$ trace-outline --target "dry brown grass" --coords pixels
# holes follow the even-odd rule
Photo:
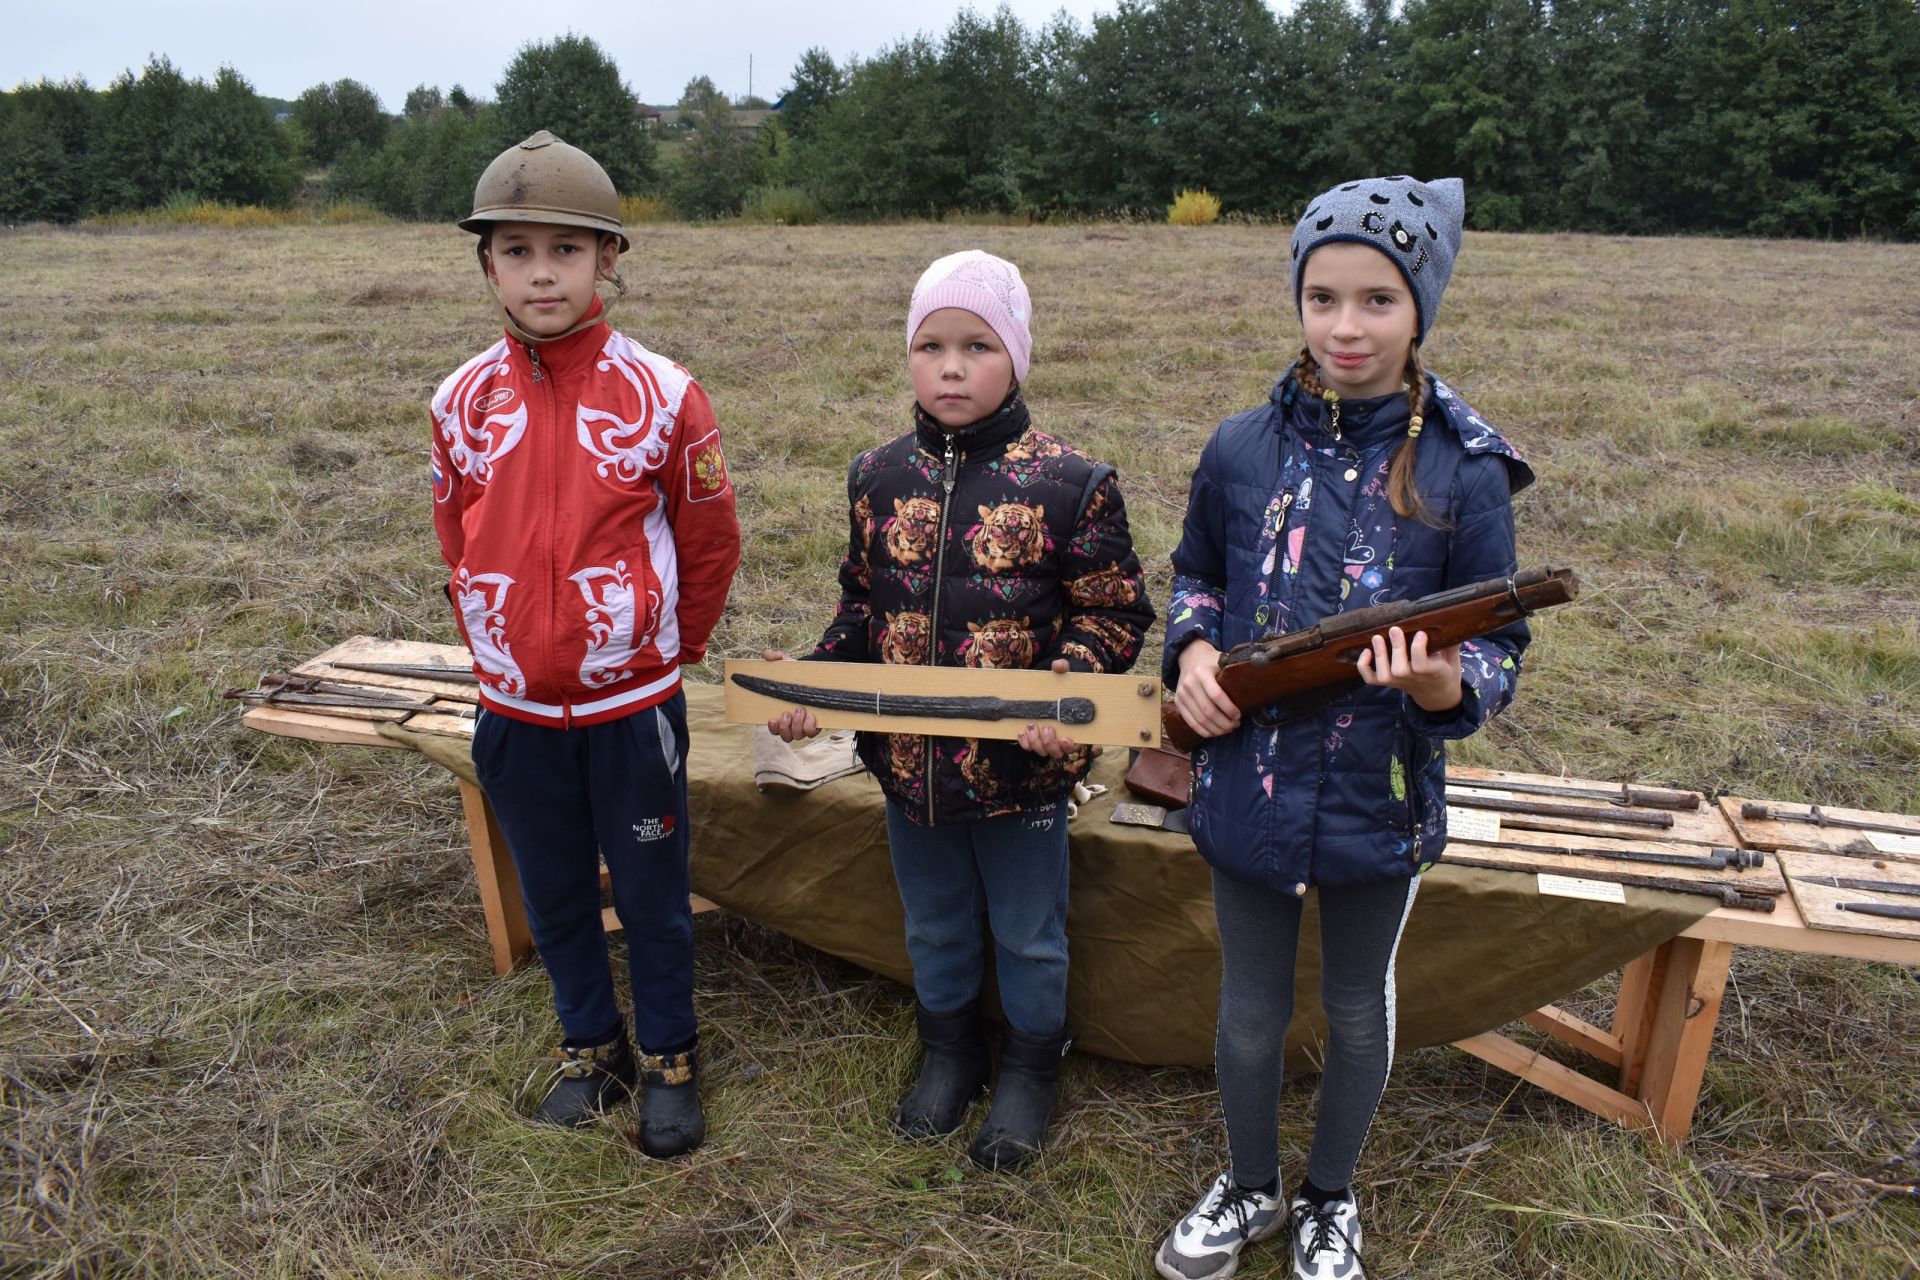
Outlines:
[[[1149,1249],[1224,1157],[1209,1076],[1074,1059],[1056,1144],[1031,1179],[982,1176],[951,1146],[897,1145],[882,1117],[912,1067],[908,993],[736,919],[703,917],[697,932],[713,1140],[672,1167],[642,1161],[615,1129],[556,1136],[515,1119],[553,1023],[539,971],[490,976],[456,805],[444,774],[413,758],[261,739],[213,694],[358,632],[449,640],[427,512],[424,401],[437,378],[487,339],[489,315],[464,236],[400,225],[221,232],[186,227],[0,236],[0,557],[0,1274],[11,1276],[1114,1276],[1144,1274]],[[1910,247],[1475,235],[1469,240],[1428,360],[1530,449],[1543,479],[1520,503],[1524,558],[1579,566],[1586,603],[1543,620],[1520,704],[1465,759],[1903,809],[1920,809],[1919,309],[1898,287],[1914,266]],[[748,526],[747,559],[717,651],[804,643],[825,619],[847,458],[904,425],[904,294],[931,257],[976,244],[1020,261],[1038,301],[1032,399],[1043,422],[1120,467],[1159,600],[1192,461],[1214,420],[1259,400],[1299,339],[1286,301],[1284,228],[646,228],[627,264],[621,326],[696,371],[721,411]],[[1910,1277],[1920,1273],[1915,983],[1907,970],[1739,952],[1692,1143],[1663,1151],[1444,1049],[1402,1060],[1358,1175],[1380,1276]],[[1284,1095],[1283,1144],[1297,1155],[1310,1137],[1312,1086]],[[1245,1276],[1285,1275],[1272,1251],[1250,1255]]]

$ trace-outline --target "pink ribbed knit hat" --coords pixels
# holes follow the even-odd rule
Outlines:
[[[1016,380],[1023,383],[1028,375],[1032,343],[1030,328],[1031,300],[1018,268],[1012,263],[979,250],[967,250],[938,259],[927,268],[914,288],[906,330],[909,349],[922,322],[930,313],[946,308],[960,308],[981,317],[1002,341],[1011,357]]]

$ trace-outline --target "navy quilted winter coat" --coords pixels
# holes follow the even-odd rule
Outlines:
[[[1202,636],[1223,650],[1263,635],[1306,628],[1332,614],[1508,575],[1516,570],[1511,495],[1534,478],[1515,448],[1439,380],[1433,379],[1414,471],[1421,496],[1448,521],[1445,530],[1396,516],[1387,497],[1387,468],[1409,420],[1404,395],[1341,402],[1341,436],[1332,435],[1327,407],[1287,377],[1278,382],[1267,405],[1224,421],[1206,447],[1193,478],[1181,541],[1171,557],[1176,576],[1166,631],[1164,678],[1176,682],[1178,650]],[[1522,621],[1462,646],[1464,698],[1455,710],[1433,716],[1397,690],[1365,686],[1295,720],[1264,728],[1247,715],[1237,730],[1196,749],[1190,825],[1197,846],[1212,865],[1235,878],[1302,895],[1309,885],[1339,885],[1413,876],[1437,861],[1446,841],[1444,739],[1465,737],[1511,701],[1530,634]]]

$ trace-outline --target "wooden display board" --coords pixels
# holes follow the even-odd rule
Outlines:
[[[1723,795],[1718,802],[1721,811],[1742,842],[1753,848],[1772,850],[1795,849],[1872,858],[1897,859],[1920,863],[1920,817],[1866,810],[1818,806],[1821,815],[1832,822],[1831,826],[1788,818],[1753,818],[1742,813],[1749,806],[1762,806],[1772,813],[1812,817],[1814,806]]]
[[[984,698],[1049,704],[1072,697],[1091,701],[1094,719],[1084,724],[1065,724],[1031,711],[1003,719],[953,718],[808,707],[823,728],[1013,740],[1030,723],[1049,723],[1077,744],[1128,747],[1151,745],[1159,740],[1162,691],[1159,679],[1140,676],[932,666],[728,659],[725,664],[724,718],[733,723],[763,723],[797,704],[750,691],[733,682],[736,675],[835,691],[887,697]]]
[[[314,741],[381,746],[397,745],[379,736],[377,723],[404,723],[408,729],[471,738],[475,722],[467,717],[432,713],[431,706],[440,705],[470,710],[477,701],[477,688],[470,684],[346,670],[334,664],[352,662],[446,665],[453,672],[471,671],[468,651],[461,646],[353,636],[292,670],[294,674],[419,695],[430,705],[428,710],[352,708],[297,709],[267,705],[250,707],[242,721],[255,730]]]
[[[1657,855],[1708,860],[1717,846],[1662,840],[1637,840],[1503,829],[1493,840],[1449,836],[1446,858],[1519,871],[1606,880],[1626,876],[1698,885],[1706,892],[1726,887],[1749,896],[1776,897],[1788,892],[1788,886],[1772,854],[1757,868],[1708,869],[1608,855]],[[1550,845],[1567,849],[1568,853],[1541,851]]]
[[[354,636],[294,669],[296,674],[318,676],[375,687],[426,694],[445,700],[471,704],[479,702],[477,685],[458,678],[471,676],[472,664],[467,650],[461,646]],[[397,664],[446,667],[450,678],[446,680],[349,670],[340,663]]]
[[[1553,815],[1499,812],[1501,828],[1533,833],[1535,843],[1554,843],[1553,835],[1580,835],[1632,841],[1668,841],[1694,845],[1731,846],[1736,843],[1735,832],[1720,812],[1703,800],[1695,810],[1620,805],[1602,797],[1553,795],[1549,789],[1604,793],[1618,789],[1618,785],[1581,779],[1448,766],[1449,808],[1493,812],[1495,805],[1477,805],[1470,792],[1481,791],[1495,799],[1524,802],[1540,810],[1557,810]]]
[[[1920,920],[1904,920],[1839,909],[1839,903],[1870,903],[1920,912],[1920,861],[1791,850],[1775,854],[1786,874],[1786,881],[1808,927],[1894,938],[1920,940]],[[1898,885],[1906,892],[1875,888],[1842,887],[1817,881],[1824,879]]]

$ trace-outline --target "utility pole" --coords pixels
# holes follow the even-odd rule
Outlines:
[[[753,94],[753,56],[750,52],[749,59],[748,98],[751,99]]]

